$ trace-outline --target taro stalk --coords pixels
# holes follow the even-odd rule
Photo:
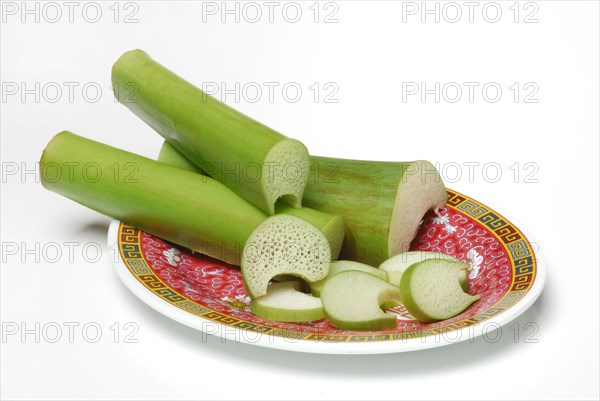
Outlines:
[[[378,266],[390,257],[408,251],[411,242],[414,238],[425,213],[432,209],[436,211],[446,205],[447,195],[444,184],[436,168],[428,161],[397,162],[363,161],[311,156],[311,172],[304,195],[304,205],[314,209],[343,216],[346,230],[344,242],[340,258],[357,261],[374,266]],[[206,174],[168,144],[164,143],[159,155],[159,161],[203,174]]]
[[[149,233],[188,248],[235,265],[240,265],[242,248],[253,233],[268,217],[266,213],[238,196],[230,189],[216,180],[131,153],[65,131],[56,135],[46,147],[40,161],[41,180],[44,187],[71,199],[96,211],[139,228]],[[341,217],[305,208],[299,210],[287,205],[278,205],[280,215],[292,216],[322,234],[333,250],[326,256],[336,258],[343,238],[344,230]],[[132,174],[115,174],[126,170]]]
[[[376,267],[390,257],[409,250],[410,243],[414,238],[425,214],[432,209],[436,212],[446,204],[447,192],[438,171],[430,162],[424,160],[404,162],[362,161],[313,156],[311,160],[311,174],[305,191],[304,204],[309,207],[326,212],[342,215],[346,228],[346,235],[340,258],[359,261]]]
[[[132,50],[122,55],[112,68],[112,81],[116,98],[160,134],[172,145],[194,163],[245,199],[269,214],[275,214],[274,204],[279,198],[295,208],[300,208],[309,169],[309,158],[307,149],[301,142],[287,137],[239,112],[212,97],[156,62],[146,53],[140,50]]]

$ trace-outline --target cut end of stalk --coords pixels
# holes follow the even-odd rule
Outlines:
[[[268,218],[253,231],[244,248],[241,265],[242,275],[247,292],[251,298],[257,298],[266,294],[269,281],[276,276],[285,274],[299,277],[308,282],[318,281],[326,277],[331,259],[331,250],[327,239],[317,227],[297,217],[286,215],[277,215]]]
[[[120,102],[125,101],[133,101],[129,97],[133,94],[129,91],[124,87],[130,85],[135,85],[135,82],[120,82],[119,78],[120,78],[123,66],[132,63],[143,63],[147,60],[151,60],[150,56],[144,51],[140,49],[133,49],[122,54],[119,58],[113,65],[111,69],[111,82],[113,83],[112,88],[115,99]]]
[[[46,165],[47,154],[52,151],[52,147],[54,147],[57,142],[61,141],[61,138],[66,136],[75,135],[68,131],[61,131],[53,136],[52,138],[46,146],[43,151],[38,164],[39,172],[41,179],[41,183],[44,188],[49,189],[47,185],[48,181],[47,178],[49,177],[44,173],[44,169]]]
[[[292,139],[284,139],[278,143],[270,150],[265,159],[263,167],[262,184],[267,207],[265,211],[272,215],[275,213],[274,206],[276,201],[281,198],[286,203],[295,208],[301,208],[304,189],[307,183],[309,168],[309,156],[307,148],[299,141]]]
[[[399,184],[395,199],[390,225],[388,251],[390,257],[408,251],[410,244],[417,232],[423,217],[428,210],[443,208],[447,200],[447,193],[443,181],[435,167],[428,161],[415,161],[409,165]]]

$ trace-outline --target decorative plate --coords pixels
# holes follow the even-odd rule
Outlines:
[[[449,190],[449,201],[439,216],[432,213],[426,215],[418,233],[411,245],[411,250],[441,251],[470,264],[468,279],[471,294],[480,294],[482,298],[456,317],[429,325],[415,320],[404,308],[398,306],[386,312],[397,315],[397,329],[374,331],[351,331],[335,329],[325,320],[308,323],[285,323],[258,318],[251,313],[239,269],[225,263],[172,244],[119,221],[113,221],[109,229],[108,238],[109,245],[118,247],[119,255],[115,262],[117,273],[127,287],[144,302],[161,313],[183,324],[210,334],[249,344],[296,351],[320,353],[387,353],[417,350],[460,342],[491,332],[514,319],[532,305],[543,289],[546,273],[539,251],[517,227],[492,209],[462,194]]]

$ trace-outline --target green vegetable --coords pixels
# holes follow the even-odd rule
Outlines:
[[[381,306],[395,305],[400,302],[399,292],[397,287],[378,277],[362,271],[348,270],[337,274],[327,280],[321,292],[321,299],[327,320],[337,328],[347,330],[373,330],[392,329],[397,327],[396,316],[387,314],[382,310]]]
[[[259,317],[270,320],[289,322],[301,322],[321,320],[325,317],[321,301],[318,297],[300,292],[300,283],[288,281],[270,285],[266,295],[256,299],[252,300],[250,305],[252,313]]]
[[[446,203],[447,195],[442,179],[434,166],[427,161],[397,162],[361,161],[311,156],[311,172],[304,195],[304,205],[322,211],[343,216],[346,232],[341,257],[371,265],[378,265],[396,254],[408,251],[410,243],[415,236],[422,218],[428,210],[442,208]],[[160,161],[203,174],[206,174],[165,142],[158,157]]]
[[[40,161],[41,180],[44,187],[60,194],[103,214],[126,222],[156,236],[235,265],[240,265],[242,249],[255,229],[268,218],[267,214],[239,197],[231,190],[216,180],[131,153],[64,131],[55,136],[46,147]],[[343,225],[341,218],[305,208],[298,210],[283,204],[279,213],[302,214],[303,218],[323,232],[329,242],[339,245],[343,237]]]
[[[480,298],[480,295],[470,295],[464,292],[459,280],[459,271],[466,271],[467,264],[441,259],[429,259],[414,264],[407,268],[402,275],[399,288],[402,301],[408,311],[418,320],[429,323],[450,318],[459,314]]]
[[[434,166],[426,161],[404,162],[385,162],[349,160],[312,156],[311,161],[311,176],[308,181],[304,198],[304,205],[323,211],[342,215],[346,228],[346,235],[340,258],[353,260],[376,266],[390,257],[408,250],[411,242],[414,238],[425,213],[431,209],[436,210],[443,207],[447,200],[447,195],[442,179]]]
[[[164,141],[159,153],[157,160],[163,163],[168,164],[172,166],[181,168],[187,170],[196,172],[204,175],[208,175],[188,159],[184,156],[171,145],[166,141]]]
[[[386,272],[387,272],[387,281],[398,286],[401,280],[402,273],[410,266],[415,263],[430,259],[438,259],[452,261],[457,263],[461,263],[460,261],[452,256],[440,252],[422,251],[411,251],[398,254],[383,262],[378,268]],[[468,292],[468,284],[466,270],[460,270],[458,274],[461,286],[465,292]]]
[[[112,68],[113,89],[117,100],[127,107],[153,128],[179,151],[214,178],[220,181],[242,197],[269,214],[275,214],[274,204],[279,198],[296,208],[300,208],[309,170],[309,158],[307,149],[301,142],[287,137],[246,116],[205,93],[150,58],[148,54],[140,50],[133,50],[122,55]]]
[[[340,216],[327,214],[307,207],[296,209],[278,200],[275,205],[276,214],[285,214],[295,216],[308,221],[318,226],[328,239],[332,255],[332,259],[337,259],[341,250],[344,238],[344,225],[343,220]],[[158,156],[158,161],[173,166],[205,175],[207,175],[203,170],[199,168],[167,142],[164,141]]]
[[[345,260],[339,260],[331,263],[327,277],[322,280],[313,283],[309,283],[311,293],[316,296],[319,296],[327,280],[333,276],[343,271],[353,270],[362,271],[376,276],[384,280],[387,280],[387,276],[386,272],[374,267],[357,262]]]

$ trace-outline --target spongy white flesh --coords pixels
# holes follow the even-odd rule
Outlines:
[[[248,293],[251,298],[256,298],[266,294],[269,281],[276,276],[285,274],[299,277],[310,283],[323,279],[327,276],[331,259],[331,249],[326,237],[313,225],[297,217],[286,215],[276,215],[268,218],[255,229],[244,246],[241,265],[243,279]]]
[[[302,143],[293,139],[285,139],[276,144],[269,152],[266,157],[263,168],[261,179],[263,189],[269,209],[270,215],[274,214],[274,204],[280,197],[285,202],[296,208],[301,208],[303,194],[308,177],[309,165],[309,156],[308,151]]]
[[[444,206],[447,200],[447,193],[441,177],[434,165],[429,162],[423,160],[413,162],[403,176],[398,186],[390,223],[388,249],[388,254],[393,255],[408,251],[411,242],[415,237],[421,221],[426,212],[432,209],[436,211]]]
[[[275,283],[269,286],[266,295],[251,301],[251,309],[254,314],[262,318],[273,320],[291,322],[299,322],[319,320],[325,317],[320,298],[299,291],[299,282],[290,282]]]

